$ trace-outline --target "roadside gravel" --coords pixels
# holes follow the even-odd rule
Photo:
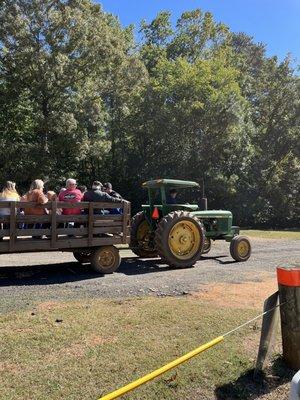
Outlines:
[[[300,241],[294,240],[260,239],[251,239],[253,248],[252,256],[246,263],[234,262],[230,256],[228,243],[222,242],[215,242],[209,254],[203,257],[193,268],[181,269],[173,269],[164,264],[158,259],[138,259],[128,250],[121,250],[123,261],[117,273],[104,276],[98,276],[86,265],[82,266],[74,260],[72,253],[53,252],[0,255],[0,293],[1,297],[0,312],[5,312],[16,309],[25,308],[44,301],[89,298],[120,298],[149,295],[158,296],[179,296],[203,290],[212,283],[227,282],[233,283],[250,282],[259,282],[267,278],[275,277],[275,267],[300,262]]]

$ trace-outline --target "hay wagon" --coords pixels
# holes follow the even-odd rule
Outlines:
[[[74,257],[81,263],[89,262],[95,271],[104,274],[116,271],[121,262],[119,251],[116,245],[123,244],[129,244],[130,238],[130,203],[125,201],[118,203],[80,202],[81,203],[50,202],[43,205],[38,205],[28,202],[2,202],[0,204],[0,209],[6,209],[6,211],[2,210],[1,214],[6,213],[10,215],[0,215],[0,254],[53,251],[64,251],[73,252]],[[78,208],[82,210],[80,215],[59,215],[56,210],[63,209],[73,209]],[[43,215],[27,215],[26,209],[33,208],[42,210]]]

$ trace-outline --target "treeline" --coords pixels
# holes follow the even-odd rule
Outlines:
[[[0,8],[0,181],[15,180],[21,189],[26,189],[32,179],[43,178],[51,188],[63,186],[65,178],[76,177],[83,185],[95,180],[112,181],[117,189],[138,208],[144,196],[139,184],[149,178],[165,177],[201,181],[204,176],[210,207],[230,209],[234,212],[235,222],[245,226],[296,227],[299,220],[300,79],[294,73],[288,58],[281,62],[275,57],[267,57],[264,45],[253,42],[252,38],[242,33],[233,33],[224,24],[215,22],[211,14],[197,9],[183,13],[174,26],[170,23],[170,12],[162,12],[150,23],[143,21],[140,27],[140,42],[135,41],[132,26],[123,29],[116,17],[103,11],[100,6],[88,0],[1,0]]]

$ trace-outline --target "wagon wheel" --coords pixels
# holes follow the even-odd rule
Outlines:
[[[106,274],[115,272],[118,268],[120,264],[121,260],[120,254],[118,249],[114,246],[110,245],[111,246],[103,246],[96,248],[92,251],[91,258],[91,265],[94,270],[99,273]]]
[[[86,263],[90,263],[91,261],[91,251],[74,251],[73,254],[74,258],[80,263],[82,264]]]
[[[130,249],[138,256],[142,258],[153,258],[158,256],[157,252],[155,248],[154,238],[154,234],[151,230],[151,228],[143,212],[139,212],[132,218],[131,227]]]
[[[182,211],[176,211],[171,213],[170,213],[161,220],[158,225],[155,236],[156,247],[159,254],[169,265],[182,268],[194,265],[202,253],[205,239],[204,230],[202,224],[193,216],[190,213]]]
[[[251,244],[249,240],[246,236],[242,236],[236,235],[232,240],[230,244],[230,252],[233,259],[237,261],[247,261],[249,258],[251,254]]]
[[[211,239],[206,237],[204,243],[202,254],[207,254],[211,249],[212,244]]]

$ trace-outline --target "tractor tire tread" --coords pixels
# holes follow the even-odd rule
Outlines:
[[[241,235],[237,235],[231,240],[230,245],[230,253],[233,259],[239,262],[244,262],[248,260],[251,254],[251,244],[249,238],[246,236]],[[242,240],[246,240],[249,244],[249,252],[246,257],[241,257],[238,253],[237,244]]]
[[[136,236],[137,232],[138,225],[145,219],[143,211],[140,211],[132,217],[131,222],[130,240],[130,244],[129,246],[132,252],[141,258],[152,258],[157,257],[157,253],[156,251],[152,252],[148,252],[140,248],[139,249],[137,238]]]
[[[158,224],[155,234],[155,241],[156,247],[158,254],[162,259],[166,261],[166,263],[173,267],[180,268],[185,268],[194,265],[197,260],[199,260],[202,252],[202,248],[194,255],[188,264],[184,261],[180,260],[176,260],[175,256],[170,256],[166,251],[164,243],[164,233],[166,230],[166,228],[176,220],[183,218],[193,219],[199,226],[202,238],[203,238],[202,243],[203,248],[204,239],[205,235],[203,226],[201,222],[195,217],[191,216],[189,212],[185,211],[175,211],[168,214],[163,218],[161,220]]]

